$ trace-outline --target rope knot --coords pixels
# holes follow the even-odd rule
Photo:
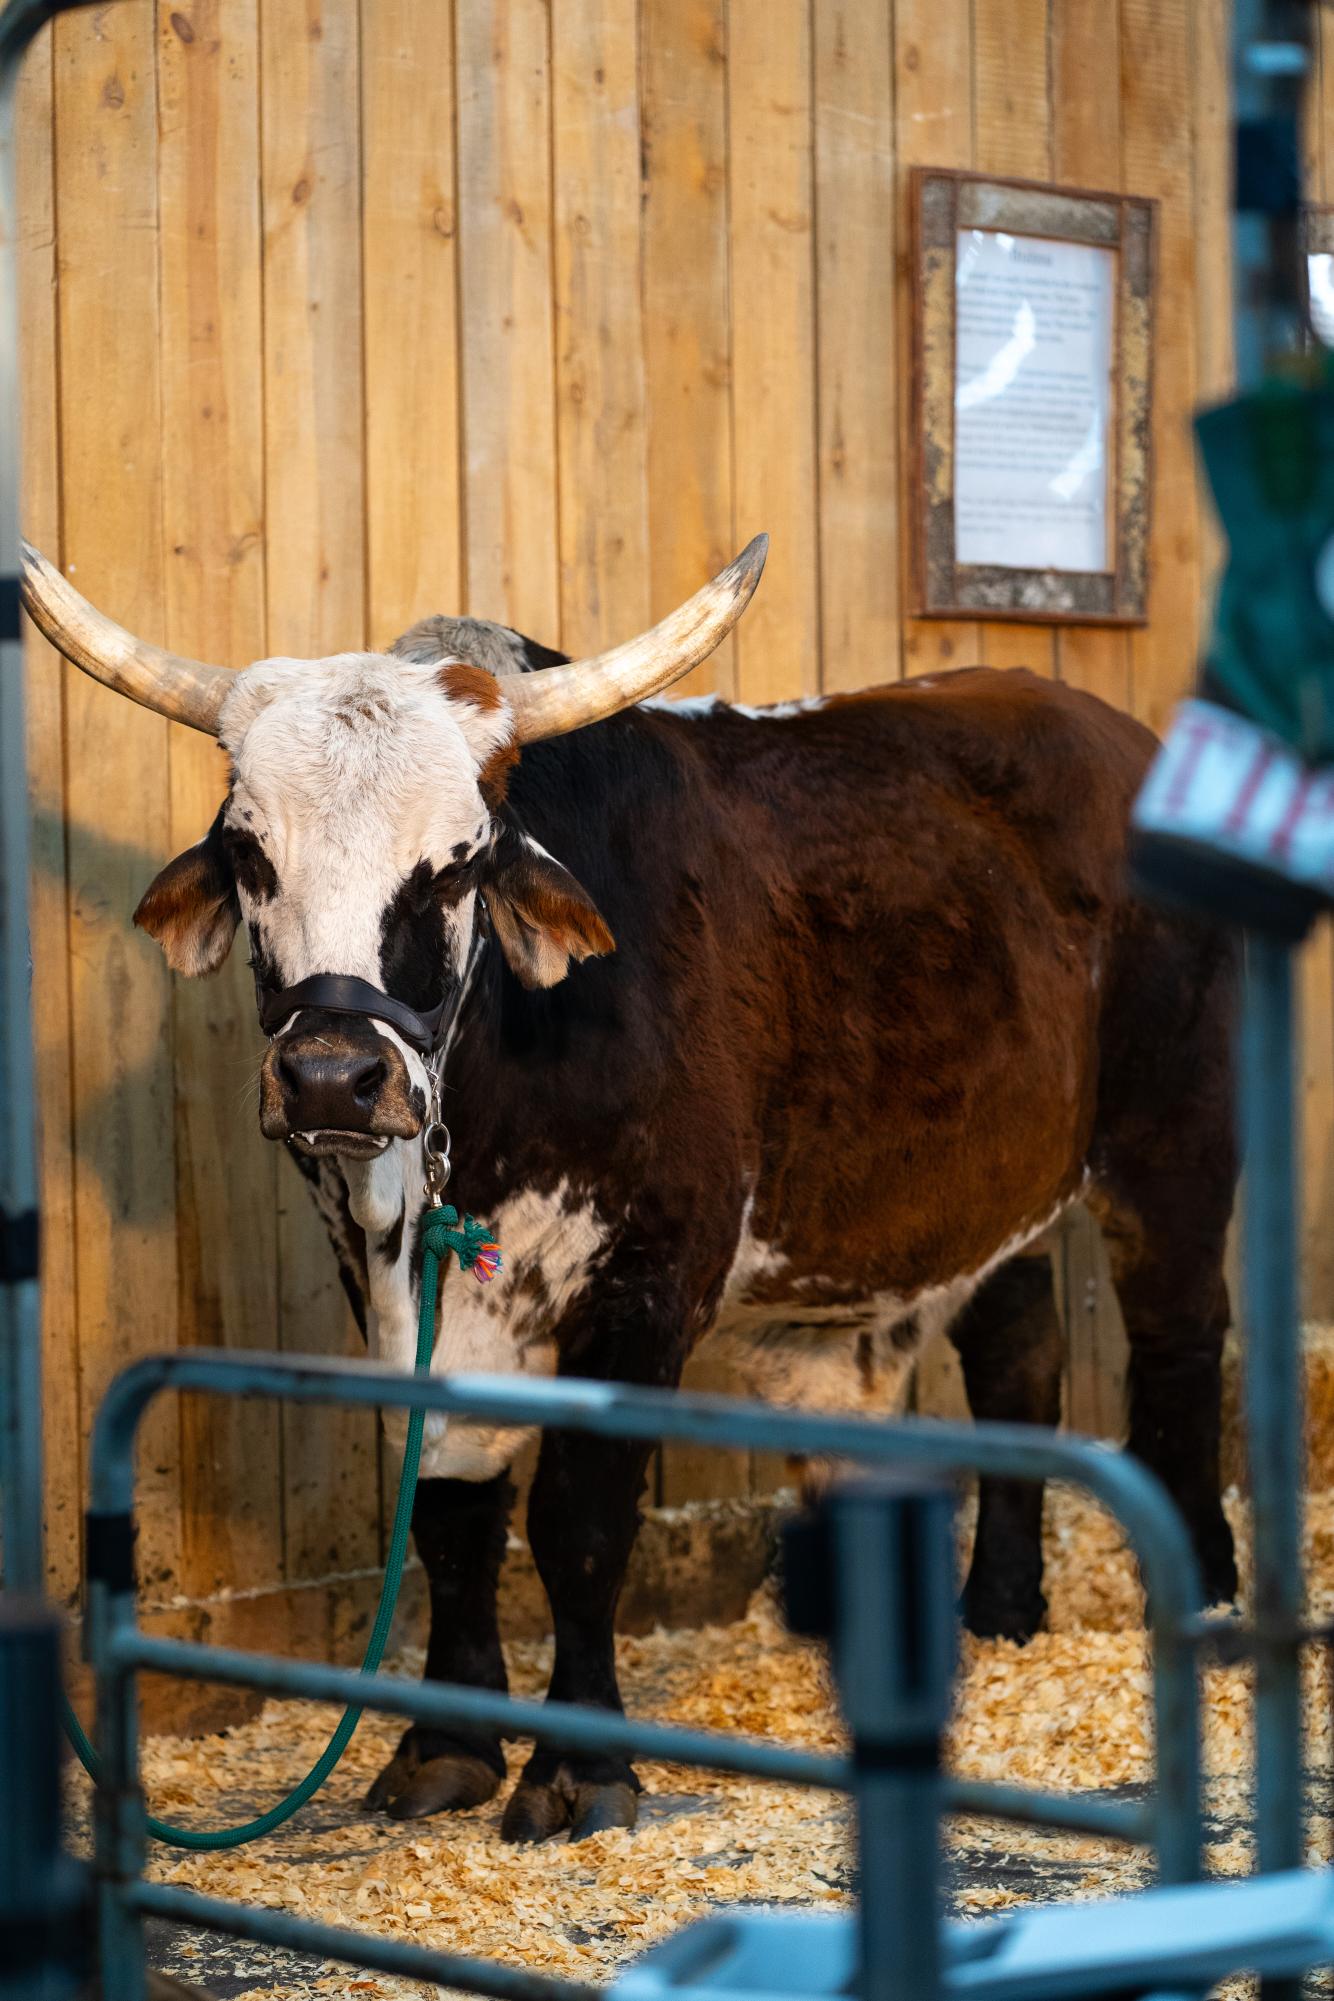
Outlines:
[[[456,1257],[461,1271],[472,1271],[479,1282],[486,1283],[493,1279],[501,1268],[501,1253],[490,1229],[466,1213],[461,1221],[455,1207],[447,1204],[437,1206],[428,1211],[422,1238],[423,1249],[442,1261],[452,1252]]]

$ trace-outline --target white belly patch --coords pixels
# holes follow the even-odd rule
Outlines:
[[[799,1409],[884,1415],[900,1407],[914,1358],[925,1343],[950,1325],[986,1276],[1037,1239],[1060,1214],[1063,1204],[1002,1244],[977,1269],[907,1298],[884,1291],[838,1305],[819,1302],[821,1280],[795,1278],[787,1288],[785,1254],[751,1234],[749,1203],[716,1318],[696,1351],[722,1367],[736,1393]],[[444,1279],[432,1373],[487,1373],[551,1377],[559,1361],[552,1330],[595,1276],[614,1229],[563,1182],[547,1194],[525,1190],[503,1202],[492,1220],[504,1259],[502,1273],[486,1287],[450,1263]],[[532,1431],[427,1414],[420,1472],[426,1478],[490,1479],[510,1465]],[[378,1274],[372,1258],[371,1346],[375,1354],[405,1372],[413,1366],[417,1323],[405,1251],[394,1272]],[[387,1411],[384,1430],[401,1452],[406,1432],[406,1414]]]
[[[888,1414],[900,1410],[915,1357],[928,1342],[949,1328],[985,1278],[1044,1234],[1061,1212],[1063,1204],[998,1247],[977,1269],[907,1298],[890,1292],[870,1292],[863,1300],[834,1304],[812,1304],[802,1291],[819,1291],[819,1281],[794,1280],[790,1297],[781,1297],[786,1256],[750,1232],[750,1202],[716,1319],[697,1352],[724,1370],[738,1392],[790,1407],[844,1413]]]

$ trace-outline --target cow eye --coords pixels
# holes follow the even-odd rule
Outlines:
[[[436,871],[431,884],[432,897],[450,905],[458,902],[476,882],[479,866],[479,853],[475,853],[457,861],[452,861]]]

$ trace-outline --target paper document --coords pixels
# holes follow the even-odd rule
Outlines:
[[[1109,467],[1112,414],[1111,375],[1115,326],[1116,252],[1100,247],[971,228],[957,231],[954,488],[956,563],[1100,573],[1110,569]]]

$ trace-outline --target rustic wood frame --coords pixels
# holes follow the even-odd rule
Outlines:
[[[918,167],[910,175],[913,246],[913,481],[914,607],[917,616],[1125,626],[1146,624],[1151,473],[1151,406],[1157,203],[1152,200],[952,170]],[[1101,572],[1071,572],[960,564],[955,561],[954,452],[956,230],[962,226],[1094,245],[1118,251],[1113,361],[1112,479],[1114,569]]]

